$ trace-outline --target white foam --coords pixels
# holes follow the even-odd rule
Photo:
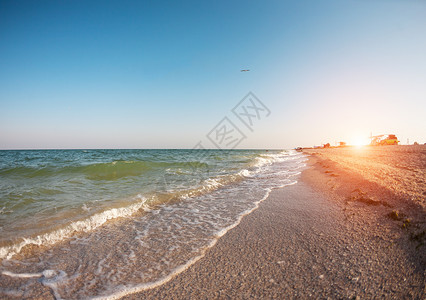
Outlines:
[[[99,227],[110,220],[122,217],[130,217],[140,209],[144,209],[146,206],[146,198],[138,194],[140,201],[127,207],[115,208],[96,214],[84,220],[74,222],[61,229],[31,238],[25,238],[19,243],[10,246],[0,247],[0,259],[4,258],[9,259],[22,250],[25,246],[33,244],[34,245],[51,245],[70,237],[76,232],[89,232]]]
[[[85,211],[88,212],[90,211],[90,208],[87,207],[86,203],[85,202],[81,208]]]
[[[299,157],[300,155],[298,152],[291,150],[287,151],[283,151],[279,153],[265,153],[256,158],[256,162],[255,166],[259,169],[263,168],[262,167],[271,165],[276,162],[282,162],[288,160],[294,159]]]
[[[273,188],[267,188],[264,197],[254,203],[254,207],[246,210],[238,216],[237,221],[230,225],[216,232],[215,237],[201,252],[201,254],[191,259],[184,264],[176,268],[168,275],[155,281],[141,284],[131,287],[122,288],[109,295],[93,297],[90,299],[103,300],[110,300],[119,299],[127,295],[133,294],[158,287],[170,281],[177,275],[183,272],[202,258],[204,257],[208,249],[212,248],[222,236],[223,236],[230,230],[234,228],[239,225],[244,216],[248,215],[258,208],[261,202],[268,198],[269,195]],[[295,184],[298,181],[294,181],[288,184],[282,185],[282,187]]]
[[[185,199],[191,197],[199,192],[210,192],[215,190],[225,185],[239,177],[241,178],[244,177],[249,177],[251,176],[251,172],[245,169],[244,169],[239,172],[231,175],[219,175],[216,177],[204,179],[201,184],[197,189],[198,190],[193,190],[186,193],[184,193],[180,195],[180,199]]]
[[[45,278],[51,278],[57,275],[58,273],[54,270],[46,270],[42,272],[42,273]]]
[[[206,186],[208,190],[213,189],[214,189],[223,185],[220,181],[220,178],[209,178],[204,181],[203,186]]]
[[[250,171],[246,169],[241,170],[238,174],[238,175],[246,177],[251,177],[251,175],[252,175]]]
[[[57,299],[59,300],[63,299],[58,291],[58,283],[63,282],[67,277],[67,273],[61,270],[58,272],[51,270],[47,270],[43,272],[43,276],[45,272],[49,275],[52,275],[49,277],[45,275],[41,282],[42,282],[42,284],[52,289],[53,292],[56,300]]]
[[[6,276],[18,278],[39,278],[37,277],[51,278],[56,277],[58,273],[54,270],[46,270],[40,273],[15,273],[8,271],[2,271],[2,274]]]
[[[8,271],[2,271],[2,274],[10,277],[21,278],[25,278],[42,277],[43,275],[43,273],[15,273]]]
[[[6,206],[3,206],[0,210],[0,214],[4,214],[11,213],[14,211],[12,210],[6,210]]]

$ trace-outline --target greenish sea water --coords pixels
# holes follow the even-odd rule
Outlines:
[[[240,221],[243,216],[255,209],[260,201],[264,200],[272,189],[294,184],[305,159],[303,155],[292,150],[43,150],[0,151],[0,254],[2,275],[12,278],[34,280],[52,289],[57,298],[88,298],[101,295],[111,297],[146,288],[168,278],[203,255],[205,249],[212,246],[218,238]],[[5,289],[5,295],[14,296],[31,295],[31,284],[25,283],[18,289]],[[84,278],[91,278],[89,283]]]

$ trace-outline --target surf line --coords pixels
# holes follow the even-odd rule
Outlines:
[[[229,231],[239,225],[242,220],[245,216],[250,214],[254,211],[259,208],[260,203],[267,199],[270,193],[274,188],[267,188],[266,191],[265,196],[258,201],[254,202],[255,206],[241,213],[236,222],[221,230],[216,233],[214,240],[212,240],[210,244],[203,249],[199,255],[191,259],[184,264],[176,268],[168,275],[156,281],[146,283],[134,286],[135,287],[124,288],[112,294],[103,296],[96,296],[89,299],[96,300],[112,300],[119,299],[127,295],[128,295],[148,290],[158,287],[172,280],[176,276],[188,269],[191,266],[204,257],[209,249],[213,247],[219,240],[219,239]],[[292,182],[278,187],[276,188],[282,188],[286,186],[297,184],[296,180]]]

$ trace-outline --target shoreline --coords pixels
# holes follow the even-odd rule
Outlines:
[[[105,224],[87,232],[76,231],[74,236],[49,246],[40,245],[28,246],[12,259],[3,259],[0,271],[0,298],[4,297],[12,299],[27,298],[51,299],[56,297],[65,299],[97,297],[118,298],[123,295],[160,286],[204,256],[206,249],[212,247],[216,240],[240,222],[242,216],[250,213],[257,205],[259,201],[265,200],[272,188],[295,183],[292,176],[297,176],[305,165],[305,157],[296,151],[262,152],[250,152],[242,153],[238,151],[223,153],[216,150],[209,158],[213,163],[212,171],[219,170],[222,175],[218,176],[211,172],[208,178],[197,182],[188,180],[200,174],[190,171],[188,175],[177,173],[176,178],[189,184],[202,184],[206,193],[184,194],[182,200],[174,198],[150,210],[138,210],[133,217],[105,220]],[[107,162],[107,166],[117,166],[113,163]],[[223,180],[226,172],[232,173]],[[127,185],[118,183],[124,190]],[[183,160],[178,154],[178,158],[170,160]]]
[[[425,299],[425,272],[426,258],[424,230],[425,213],[419,203],[406,198],[393,190],[368,180],[358,172],[339,163],[339,152],[318,151],[314,153],[305,153],[307,158],[306,165],[296,177],[297,183],[279,188],[274,188],[236,223],[219,235],[213,243],[201,249],[200,255],[174,270],[172,274],[150,284],[140,285],[134,289],[123,286],[113,294],[105,297],[99,296],[93,298],[118,299],[191,299],[195,298],[214,299],[237,299],[258,298],[276,299],[299,298],[339,298],[348,299],[385,297],[390,298]],[[34,272],[15,274],[10,272],[0,275],[7,296],[14,299],[27,296],[33,299],[50,299],[59,298],[53,282],[44,284],[38,279],[53,275]],[[7,289],[27,280],[32,287],[31,294],[8,293]],[[96,249],[93,255],[108,251],[92,247],[84,248],[73,254],[80,257],[91,255],[86,249]],[[143,262],[149,247],[134,254],[134,258]],[[73,265],[60,260],[61,270],[72,270]],[[281,176],[271,173],[267,180],[280,180]],[[77,282],[82,286],[91,283],[83,277]],[[93,286],[93,295],[98,294],[97,286]],[[228,194],[229,201],[233,201],[233,194]],[[118,271],[117,266],[110,271]]]
[[[267,199],[260,204],[258,209],[243,218],[239,224],[218,240],[215,246],[207,250],[204,257],[165,284],[155,288],[126,296],[121,299],[196,298],[275,298],[358,298],[382,297],[421,299],[425,296],[425,262],[424,245],[420,240],[412,239],[412,228],[403,228],[404,220],[387,217],[392,208],[385,205],[373,205],[359,201],[347,201],[353,189],[368,189],[369,195],[393,196],[391,192],[357,175],[314,155],[309,155],[308,168],[301,173],[297,184],[272,191]],[[414,220],[424,215],[420,213]]]

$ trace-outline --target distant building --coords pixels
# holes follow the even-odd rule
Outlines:
[[[395,134],[385,134],[383,135],[372,136],[371,139],[371,143],[369,144],[377,146],[378,145],[398,145],[399,142]]]

